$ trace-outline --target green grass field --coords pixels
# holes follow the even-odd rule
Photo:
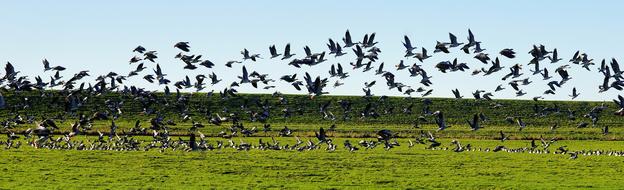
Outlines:
[[[282,145],[295,143],[294,137],[277,137],[280,129],[287,126],[293,130],[293,135],[302,139],[316,141],[314,133],[335,123],[337,129],[327,133],[337,147],[335,151],[326,151],[327,144],[315,150],[257,150],[243,151],[227,148],[204,151],[190,151],[154,148],[148,151],[83,150],[37,149],[29,145],[21,134],[24,130],[35,127],[35,123],[5,125],[1,133],[14,132],[18,134],[22,143],[21,148],[0,149],[0,189],[40,189],[44,188],[77,189],[94,188],[101,189],[205,189],[209,188],[242,189],[308,189],[377,189],[381,188],[398,189],[550,189],[621,188],[624,184],[620,178],[624,165],[624,157],[605,154],[624,151],[624,121],[613,113],[617,108],[610,102],[603,103],[606,107],[595,126],[576,128],[578,123],[592,121],[584,116],[594,107],[599,106],[604,102],[531,101],[505,100],[485,101],[445,99],[431,99],[430,111],[443,110],[451,128],[438,132],[432,117],[423,113],[423,100],[391,97],[385,102],[379,102],[377,96],[369,100],[359,97],[337,96],[323,96],[310,100],[307,96],[287,95],[288,103],[282,104],[272,95],[244,94],[226,101],[196,93],[186,111],[193,119],[183,120],[174,97],[166,97],[163,103],[151,107],[178,125],[168,127],[172,140],[187,140],[193,120],[207,126],[198,130],[207,136],[208,144],[227,140],[217,134],[222,131],[229,131],[229,123],[218,126],[209,124],[210,117],[217,113],[224,114],[224,106],[231,113],[242,115],[261,110],[251,101],[267,99],[271,106],[271,118],[265,122],[250,122],[244,116],[242,121],[246,128],[256,127],[261,130],[264,123],[272,124],[271,131],[253,133],[250,138],[239,135],[232,137],[234,143],[246,142],[257,146],[259,138],[268,143],[274,136]],[[89,103],[67,115],[63,110],[63,94],[48,92],[50,96],[41,96],[35,92],[22,92],[19,97],[28,96],[30,102],[26,104],[10,92],[3,92],[9,107],[0,111],[1,118],[5,120],[21,117],[35,116],[36,120],[53,116],[59,127],[52,140],[71,132],[71,124],[78,119],[77,114],[91,115],[94,111],[110,111],[103,105],[106,100],[124,102],[120,109],[124,112],[116,121],[118,135],[122,136],[133,127],[136,120],[142,120],[142,127],[149,127],[149,122],[156,114],[146,114],[132,97],[114,93],[90,97]],[[356,143],[361,140],[375,140],[376,132],[387,128],[397,134],[400,145],[385,151],[383,145],[367,150]],[[323,120],[318,107],[328,101],[333,102],[328,109],[339,118],[343,118],[338,100],[348,100],[352,102],[351,120]],[[558,140],[549,147],[550,152],[540,154],[509,151],[485,152],[501,145],[510,150],[530,147],[531,140],[537,140],[539,150],[545,149],[540,144],[540,138]],[[72,139],[73,142],[95,143],[97,131],[107,133],[110,129],[110,120],[94,121],[92,129]],[[443,145],[435,150],[426,149],[427,145],[418,144],[408,148],[408,143],[426,132],[432,132]],[[367,103],[373,103],[378,112],[394,106],[394,112],[381,114],[379,118],[360,118],[359,113]],[[482,123],[483,129],[471,131],[466,122],[475,113],[483,113],[490,119]],[[302,115],[283,118],[280,110],[287,107],[302,108]],[[506,117],[521,117],[529,126],[520,132],[516,123],[505,122]],[[463,145],[471,144],[471,151],[454,152],[451,142],[454,138]],[[144,147],[152,140],[150,129],[146,136],[137,135],[131,138],[138,139]],[[577,159],[571,159],[571,154],[554,154],[560,146],[572,152],[580,151]],[[343,146],[345,139],[359,147],[358,151],[350,152]],[[510,136],[508,141],[500,142],[500,130]],[[407,114],[401,111],[411,103],[413,113]],[[601,150],[603,155],[586,155],[582,153]],[[421,115],[424,120],[416,129],[413,124]],[[610,126],[609,134],[603,135],[603,126]],[[542,112],[546,108],[555,108],[559,111]],[[7,136],[2,134],[0,141],[7,142]],[[559,128],[551,130],[552,124],[558,124]]]
[[[508,189],[575,188],[620,188],[624,183],[620,177],[624,167],[623,157],[601,156],[581,156],[577,159],[569,159],[568,155],[495,152],[465,152],[457,153],[446,150],[425,150],[423,146],[417,145],[411,148],[405,147],[405,140],[401,140],[402,146],[386,151],[381,148],[351,152],[342,149],[332,152],[321,150],[303,151],[238,151],[230,149],[201,152],[166,151],[162,153],[157,151],[89,151],[67,150],[36,150],[32,148],[13,149],[0,151],[1,187],[11,189],[40,189],[44,187],[69,188],[108,188],[112,189],[169,188],[228,188],[232,189],[255,188],[299,189],[304,188],[374,189],[379,188],[403,189],[408,188],[479,189],[502,188]],[[567,145],[570,149],[595,148],[615,149],[624,150],[624,143],[608,141],[561,141],[556,145]],[[464,140],[476,147],[492,147],[501,142],[485,140]],[[505,145],[511,147],[527,146],[528,141],[506,141]],[[450,142],[444,141],[445,146]]]

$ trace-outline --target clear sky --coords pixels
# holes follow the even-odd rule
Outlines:
[[[380,1],[236,1],[124,1],[0,1],[0,61],[13,63],[16,68],[33,80],[37,74],[45,78],[53,73],[43,73],[41,59],[46,58],[54,65],[62,65],[69,69],[63,73],[68,77],[81,70],[89,70],[95,76],[113,71],[124,75],[137,66],[128,64],[128,60],[135,55],[131,50],[138,45],[160,52],[158,61],[171,81],[180,80],[186,75],[217,73],[224,81],[209,89],[221,90],[242,73],[240,64],[231,69],[224,66],[225,61],[242,59],[240,52],[244,47],[267,58],[269,45],[275,44],[281,53],[286,43],[291,43],[293,52],[304,56],[303,47],[309,45],[314,52],[328,51],[325,45],[329,37],[339,42],[348,28],[355,41],[360,41],[365,33],[377,32],[378,47],[382,50],[379,62],[385,62],[385,69],[397,74],[397,80],[415,88],[420,87],[420,77],[410,78],[407,70],[395,71],[394,66],[402,59],[411,64],[418,60],[404,58],[403,35],[408,35],[415,46],[427,48],[432,54],[436,41],[448,41],[448,31],[465,41],[469,27],[492,58],[499,56],[506,69],[490,77],[470,76],[471,70],[487,66],[456,48],[451,50],[451,54],[435,54],[423,63],[424,67],[433,78],[433,97],[452,97],[451,89],[458,88],[466,98],[477,89],[493,92],[498,84],[507,84],[500,79],[514,63],[526,64],[531,59],[527,53],[534,44],[544,44],[548,49],[557,48],[564,61],[551,65],[546,61],[541,62],[555,75],[554,69],[567,61],[577,49],[585,52],[599,64],[601,59],[614,57],[624,63],[624,40],[622,36],[624,15],[621,11],[624,4],[620,1]],[[248,69],[268,74],[276,80],[280,75],[307,72],[327,77],[330,64],[342,63],[352,76],[343,81],[345,85],[335,89],[330,86],[336,80],[331,78],[328,90],[331,94],[362,95],[363,82],[377,80],[377,85],[371,89],[374,95],[401,95],[395,91],[388,91],[383,78],[351,69],[347,66],[355,57],[350,49],[344,49],[349,54],[337,59],[330,56],[326,62],[311,68],[297,69],[287,65],[287,61],[264,59],[257,62],[248,61],[244,63]],[[576,87],[582,95],[577,100],[609,100],[617,97],[618,91],[614,90],[599,94],[598,87],[603,78],[595,66],[587,72],[578,65],[573,65],[569,71],[573,79],[545,99],[567,100],[572,88]],[[183,70],[184,63],[172,57],[180,51],[172,47],[178,41],[190,41],[191,53],[200,54],[218,65],[212,69],[201,67],[195,71]],[[457,58],[471,67],[469,72],[444,74],[432,68],[437,62]],[[528,70],[532,66],[524,66],[524,76],[535,82],[522,88],[529,93],[521,98],[528,99],[543,93],[548,87],[539,75],[531,76]],[[136,77],[126,82],[153,90],[165,88]],[[514,48],[519,56],[512,60],[504,58],[497,53],[504,48]],[[298,93],[291,85],[278,80],[276,90],[285,93]],[[505,91],[495,93],[495,98],[516,98],[513,90],[507,85]],[[243,92],[259,92],[270,93],[275,90],[252,89],[249,85],[238,89]],[[154,64],[146,62],[148,68],[141,75],[150,74]]]

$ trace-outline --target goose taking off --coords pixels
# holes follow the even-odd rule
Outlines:
[[[318,133],[316,132],[315,131],[315,135],[319,141],[319,144],[323,143],[327,143],[329,144],[331,143],[331,139],[327,138],[327,136],[325,131],[322,126],[321,128],[320,128]]]
[[[480,118],[478,114],[474,114],[473,117],[472,121],[468,120],[466,120],[470,127],[472,131],[475,131],[481,128],[481,124],[480,126],[479,121]]]
[[[509,139],[509,136],[504,133],[502,132],[504,131],[499,131],[500,138],[501,142],[503,142]]]
[[[437,131],[441,131],[447,128],[451,127],[451,126],[446,124],[445,119],[442,112],[441,111],[437,111],[432,114],[435,116],[436,116],[435,121],[435,122],[438,126],[438,127]]]
[[[522,131],[527,126],[526,123],[523,122],[521,118],[517,118],[517,123],[520,128],[519,127],[519,131]]]

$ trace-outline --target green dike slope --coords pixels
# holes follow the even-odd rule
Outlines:
[[[0,111],[0,116],[5,120],[14,118],[18,115],[24,117],[33,115],[36,121],[44,117],[55,118],[61,127],[56,133],[69,133],[71,124],[77,120],[79,114],[91,115],[96,112],[108,112],[110,116],[117,110],[111,110],[105,105],[123,102],[121,109],[122,113],[116,121],[119,132],[126,131],[133,127],[136,120],[140,120],[144,128],[149,128],[149,120],[160,114],[166,120],[173,120],[177,125],[169,125],[171,134],[186,135],[194,120],[208,126],[199,130],[210,137],[229,128],[229,123],[218,126],[210,124],[209,119],[217,114],[227,117],[231,114],[237,114],[247,128],[255,127],[261,130],[264,123],[271,124],[272,131],[256,133],[252,136],[275,136],[278,130],[287,125],[301,136],[310,136],[321,127],[327,128],[334,123],[337,127],[333,135],[339,137],[366,137],[371,136],[380,129],[389,129],[399,133],[399,137],[411,137],[417,135],[422,131],[433,131],[437,129],[434,118],[424,111],[427,106],[429,112],[443,111],[447,124],[454,126],[438,133],[440,137],[454,138],[497,139],[499,131],[512,134],[511,139],[536,139],[541,135],[549,137],[554,136],[561,139],[621,140],[624,136],[622,129],[624,122],[622,117],[614,115],[616,108],[612,102],[550,101],[516,100],[495,100],[491,101],[468,99],[428,98],[432,103],[426,106],[422,98],[407,99],[402,97],[389,97],[384,101],[380,101],[378,97],[364,98],[356,96],[321,96],[313,98],[303,95],[283,95],[288,102],[281,102],[279,98],[268,94],[243,94],[223,100],[217,93],[209,97],[204,93],[184,93],[180,95],[190,97],[186,103],[178,102],[175,94],[168,96],[157,92],[155,97],[156,103],[150,105],[149,109],[155,112],[151,114],[146,114],[141,103],[136,97],[121,93],[109,93],[97,96],[79,96],[87,99],[81,107],[69,113],[64,112],[66,95],[56,91],[46,91],[44,97],[38,92],[20,92],[18,96],[11,92],[4,92],[8,107]],[[262,108],[256,102],[268,101],[270,117],[266,122],[250,121],[251,114],[262,112]],[[483,113],[488,119],[481,124],[485,127],[477,131],[471,131],[467,123],[474,113]],[[596,125],[592,125],[591,119],[585,116],[593,108],[602,105],[607,107],[599,114],[599,119]],[[110,121],[93,121],[93,129],[90,133],[109,131]],[[368,117],[362,118],[361,113],[368,104],[381,116],[377,118]],[[324,119],[319,107],[330,101],[327,111],[335,115],[335,120]],[[351,101],[351,109],[348,113],[348,119],[344,120],[344,112],[338,101]],[[527,124],[527,128],[520,132],[515,118],[521,118]],[[34,124],[11,126],[14,131],[23,130],[34,127]],[[610,134],[602,135],[603,126],[609,126]],[[287,118],[283,117],[285,108],[290,109],[291,116]],[[590,123],[587,128],[576,128],[582,122]],[[192,120],[183,120],[182,112],[190,116]],[[553,131],[549,130],[555,123],[558,127]],[[414,123],[419,123],[418,129],[413,127]],[[508,117],[514,118],[510,123]],[[29,100],[25,103],[24,98]]]

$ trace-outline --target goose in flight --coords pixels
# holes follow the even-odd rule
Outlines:
[[[505,142],[504,141],[509,139],[509,136],[504,133],[503,133],[502,129],[500,132],[499,130],[500,138],[501,142]]]
[[[564,70],[568,67],[568,65],[564,65],[559,67],[554,71],[556,72],[560,75],[562,79],[561,78],[561,82],[565,82],[571,79],[572,79],[569,75],[567,71],[568,70]]]
[[[577,91],[575,87],[574,87],[571,95],[569,96],[573,99],[574,99],[580,95],[580,93],[577,93]]]
[[[502,87],[502,83],[500,86],[499,84],[495,90],[495,92],[501,91],[505,89],[506,88]]]
[[[375,75],[381,75],[385,73],[387,71],[383,71],[384,62],[382,62],[379,66],[377,70],[376,71]]]
[[[249,78],[248,72],[245,66],[243,66],[242,69],[242,76],[238,76],[239,79],[241,79],[241,84],[245,83],[249,83],[251,82]]]
[[[457,47],[464,44],[465,43],[458,43],[457,38],[454,34],[450,33],[449,32],[450,43],[448,43],[451,48],[453,47]]]
[[[44,72],[47,71],[52,70],[59,71],[63,71],[67,68],[60,66],[50,67],[50,64],[48,60],[47,59],[43,59],[43,62],[42,60],[44,67]]]
[[[209,60],[205,60],[203,61],[199,64],[199,65],[203,66],[207,68],[211,68],[215,66],[215,64]]]
[[[458,62],[457,58],[455,58],[452,63],[451,67],[451,71],[453,72],[457,71],[461,71],[463,72],[468,69],[470,69],[467,65],[466,63],[458,63]]]
[[[468,34],[469,32],[468,38],[467,36],[468,44],[466,45],[470,46],[474,45],[481,42],[476,41],[474,36],[470,29],[468,29]]]
[[[408,66],[404,64],[404,60],[401,60],[399,64],[397,65],[396,66],[397,70],[402,70],[409,67],[410,66]]]
[[[138,62],[142,60],[144,60],[138,56],[136,56],[132,57],[129,61],[129,64],[137,63]],[[46,64],[44,61],[44,67],[46,67],[45,64]]]
[[[416,58],[421,62],[426,59],[432,57],[429,55],[427,55],[427,51],[423,46],[421,49],[421,53],[415,53],[414,58]]]
[[[611,86],[609,82],[610,77],[611,79],[610,70],[608,66],[606,66],[606,69],[604,73],[604,78],[603,82],[599,87],[599,92],[604,92],[608,90]]]
[[[144,53],[144,58],[142,59],[147,60],[149,60],[150,62],[154,62],[156,61],[154,60],[158,58],[157,53],[156,51],[148,51]]]
[[[486,76],[499,71],[503,69],[505,67],[501,66],[501,65],[499,60],[497,56],[495,59],[496,60],[492,62],[492,66],[486,71],[482,71],[484,72],[484,76]]]
[[[344,72],[344,70],[340,63],[338,63],[337,66],[337,73],[336,73],[339,78],[342,79],[346,78],[350,75],[347,74],[349,74],[348,72]]]
[[[310,47],[309,46],[305,46],[304,49],[305,54],[306,52],[306,57],[304,58],[308,58],[313,60],[317,58],[317,57],[321,55],[321,53],[312,53],[312,51]]]
[[[356,44],[352,42],[352,39],[349,31],[348,29],[345,33],[345,35],[342,40],[343,40],[344,44],[345,44],[344,47],[351,47],[355,45]]]
[[[446,53],[450,53],[447,47],[446,48],[446,44],[438,41],[437,40],[435,48],[434,53],[442,52]]]
[[[544,68],[542,73],[539,73],[542,75],[543,79],[543,80],[547,80],[553,77],[551,76],[550,76],[548,71],[547,68]]]
[[[547,56],[547,57],[551,62],[552,63],[556,63],[561,60],[562,60],[562,59],[558,57],[558,53],[556,48],[555,48],[552,53],[552,56]],[[577,52],[578,54],[578,51]]]
[[[227,62],[226,62],[225,66],[231,68],[234,63],[243,63],[240,61],[232,60]]]
[[[37,128],[36,128],[31,132],[34,132],[40,139],[43,138],[45,139],[49,137],[52,133],[52,131],[48,128],[43,125],[44,124],[38,124],[37,122]]]
[[[322,126],[321,128],[320,128],[318,133],[316,132],[315,131],[315,135],[319,141],[318,143],[320,144],[322,143],[326,143],[330,144],[331,143],[331,139],[327,138],[327,136],[325,131]]]
[[[189,52],[190,50],[189,51],[190,45],[189,47],[189,42],[179,42],[177,43],[173,46],[185,52]]]
[[[513,49],[509,48],[506,48],[502,50],[501,49],[500,54],[506,57],[511,59],[514,58],[515,58],[515,51],[514,53]]]
[[[333,86],[334,88],[344,85],[344,83],[343,83],[338,80],[336,80]]]
[[[437,111],[432,114],[435,116],[436,116],[435,121],[435,122],[438,126],[438,127],[437,131],[441,131],[447,128],[451,127],[451,126],[446,124],[445,119],[442,112],[441,111]]]
[[[383,129],[377,132],[377,137],[378,141],[386,141],[386,142],[391,140],[391,139],[395,137],[395,134],[391,131],[387,129]]]
[[[476,59],[485,64],[487,64],[487,61],[490,60],[491,60],[488,55],[489,54],[484,53],[480,53],[475,56],[473,57]]]
[[[221,80],[222,79],[218,79],[217,75],[213,72],[207,76],[211,79],[211,84],[214,85],[220,82]]]
[[[366,88],[370,88],[376,84],[376,82],[374,79],[373,81],[369,83],[370,82],[366,82],[364,83],[365,87]]]
[[[184,63],[186,64],[183,68],[185,69],[194,70],[198,68],[198,67],[189,62]]]
[[[443,73],[446,73],[447,71],[447,70],[451,69],[452,65],[453,64],[449,61],[442,61],[435,65],[436,68]]]
[[[319,96],[323,94],[327,94],[329,92],[323,92],[323,88],[325,87],[327,82],[327,78],[321,79],[318,75],[314,81],[307,71],[304,77],[304,78],[306,82],[306,87],[308,91],[308,92],[311,96],[309,97],[312,98],[316,96]]]
[[[518,97],[528,94],[522,90],[520,90],[516,92],[516,96]]]
[[[360,42],[364,48],[368,48],[372,47],[378,43],[379,42],[375,42],[374,40],[376,33],[373,33],[369,36],[367,33],[364,37],[362,42]]]
[[[480,119],[478,114],[474,114],[473,117],[472,121],[468,120],[466,120],[470,127],[472,131],[475,131],[481,128],[481,125],[479,123],[479,119]]]
[[[480,44],[482,43],[480,42],[476,42],[475,44],[475,48],[473,52],[476,53],[480,53],[486,50],[487,49],[482,49]]]
[[[616,80],[624,79],[624,77],[622,77],[622,75],[624,72],[620,70],[619,64],[615,58],[612,58],[611,63],[610,61],[611,69],[612,69],[614,73],[613,72],[613,77],[617,79]]]
[[[460,99],[464,97],[462,96],[461,96],[459,91],[456,87],[456,89],[452,90],[452,92],[454,96],[456,99]]]
[[[269,48],[271,56],[270,58],[272,59],[278,57],[282,55],[280,54],[279,53],[278,55],[277,50],[275,45],[271,45]]]
[[[517,123],[520,128],[519,127],[519,131],[522,131],[525,127],[526,129],[526,122],[525,124],[519,116],[517,119]]]
[[[472,93],[474,98],[476,99],[474,100],[478,100],[481,99],[481,93],[486,92],[483,90],[476,90],[476,91]]]
[[[370,97],[374,96],[372,93],[370,88],[362,88],[363,92],[365,93],[364,97],[366,98],[370,98]]]
[[[342,45],[341,47],[339,43],[335,43],[330,37],[329,41],[329,45],[328,43],[327,45],[330,50],[330,53],[328,54],[335,54],[335,57],[341,56],[346,54],[346,53],[342,51]]]
[[[482,95],[482,97],[486,100],[490,101],[493,99],[491,97],[495,96],[490,92],[488,92]]]
[[[613,102],[618,106],[618,110],[614,112],[614,114],[620,116],[624,116],[624,97],[623,97],[620,95],[618,95],[618,100],[613,99]]]
[[[532,70],[530,69],[531,72],[533,72],[533,75],[536,75],[541,73],[542,71],[542,69],[540,69],[539,62],[537,59],[532,59],[534,60],[530,60],[532,61],[526,65],[534,64],[535,66],[534,65],[534,70]]]
[[[297,81],[296,80],[297,75],[296,73],[292,75],[282,75],[284,76],[280,77],[280,80],[283,80],[290,83],[293,82]]]
[[[598,70],[598,72],[603,74],[605,73],[606,65],[606,60],[604,59],[602,59],[601,64]]]
[[[241,53],[243,56],[243,60],[247,60],[250,59],[255,62],[258,59],[256,58],[261,58],[260,55],[261,54],[252,54],[245,48]]]
[[[142,54],[147,50],[145,48],[139,45],[139,46],[136,47],[133,51],[133,52],[137,52]]]
[[[582,57],[580,56],[578,55],[580,55],[580,51],[576,51],[572,58],[568,61],[576,64],[577,64],[581,62],[582,61]]]
[[[403,44],[406,49],[405,51],[406,53],[405,57],[411,56],[412,52],[412,51],[416,49],[416,47],[413,47],[409,38],[407,35],[404,35],[404,40]]]
[[[288,43],[285,47],[284,54],[282,58],[282,60],[288,59],[297,54],[291,54],[290,51],[290,43]]]

